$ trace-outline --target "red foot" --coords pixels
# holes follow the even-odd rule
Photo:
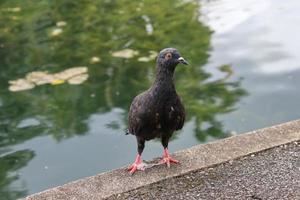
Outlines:
[[[175,164],[179,163],[179,161],[174,159],[170,156],[167,148],[165,148],[164,151],[163,158],[160,163],[162,164],[166,164],[169,169],[170,167],[170,163],[175,163]]]
[[[135,161],[132,165],[128,167],[128,171],[130,171],[129,173],[132,175],[133,174],[138,170],[143,170],[143,168],[139,168],[139,165],[143,164],[142,163],[141,156],[138,154]]]

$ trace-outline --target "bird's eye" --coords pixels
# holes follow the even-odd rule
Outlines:
[[[171,59],[172,58],[172,54],[170,53],[168,53],[165,55],[165,59]]]

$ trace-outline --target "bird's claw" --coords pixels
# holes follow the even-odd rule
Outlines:
[[[146,164],[142,162],[143,163],[133,163],[130,167],[129,165],[128,170],[131,175],[135,173],[135,172],[139,170],[143,171],[147,168],[147,164]]]
[[[135,174],[133,173],[137,171],[137,165],[135,163],[133,164],[129,167],[128,166],[128,170],[130,174],[130,175]]]
[[[161,159],[160,164],[166,164],[169,169],[171,164],[172,163],[178,164],[180,162],[178,160],[174,159],[169,156],[164,156],[162,160]]]
[[[129,170],[131,175],[135,173],[137,170],[142,170],[142,172],[145,168],[145,164],[142,162],[141,157],[141,156],[142,155],[138,154],[134,162],[131,166],[128,167],[128,172]]]
[[[169,169],[171,164],[171,163],[175,163],[175,164],[179,163],[179,161],[175,159],[174,159],[171,157],[167,148],[165,148],[164,151],[163,157],[161,161],[160,160],[160,164],[166,164]]]

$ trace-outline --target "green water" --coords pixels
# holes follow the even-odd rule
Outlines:
[[[269,21],[265,22],[260,18],[269,12],[255,13],[257,9],[244,11],[250,15],[240,23],[226,29],[215,25],[218,18],[222,18],[227,14],[239,19],[239,15],[226,9],[212,17],[215,21],[206,19],[199,13],[215,13],[214,4],[222,6],[224,1],[204,1],[202,7],[195,1],[165,0],[125,1],[101,0],[97,1],[87,0],[0,0],[0,199],[14,199],[80,178],[116,168],[131,163],[136,153],[135,137],[125,135],[127,112],[133,97],[150,86],[155,74],[155,61],[141,62],[138,58],[148,56],[150,51],[157,52],[166,47],[176,47],[189,62],[189,67],[179,66],[176,70],[176,88],[186,106],[187,118],[185,128],[175,135],[169,147],[173,151],[246,131],[298,118],[299,114],[297,87],[299,83],[296,75],[300,73],[299,59],[294,53],[300,40],[289,33],[298,32],[293,24],[286,23],[290,17],[299,22],[296,12],[300,4],[295,1],[288,7],[277,1],[271,1],[267,8],[273,11],[272,6],[284,13],[289,13],[286,18],[281,18],[282,13],[271,12]],[[12,92],[8,90],[9,81],[24,77],[27,73],[35,71],[46,71],[54,73],[76,66],[88,66],[89,79],[80,85],[61,84],[57,85],[42,85],[26,91]],[[162,148],[159,141],[147,142],[143,157],[149,159],[162,155]],[[132,58],[119,58],[112,56],[113,52],[128,48],[140,52]],[[278,35],[271,19],[280,17],[279,23],[286,24],[286,31]],[[92,57],[100,57],[100,62],[91,62]],[[225,25],[230,24],[233,20],[225,18]],[[56,24],[61,21],[65,22],[64,27]],[[54,35],[58,28],[60,33]],[[275,42],[271,41],[271,35]]]

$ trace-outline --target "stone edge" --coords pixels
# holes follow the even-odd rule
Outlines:
[[[205,144],[197,145],[193,147],[174,153],[174,157],[182,162],[180,165],[173,165],[169,170],[164,166],[158,166],[148,169],[144,172],[139,172],[129,177],[127,170],[126,172],[125,167],[78,180],[28,196],[29,197],[23,198],[27,200],[54,199],[103,199],[113,195],[119,194],[125,192],[169,178],[181,175],[189,172],[206,168],[255,153],[274,147],[300,140],[300,120],[297,120],[257,130]]]

